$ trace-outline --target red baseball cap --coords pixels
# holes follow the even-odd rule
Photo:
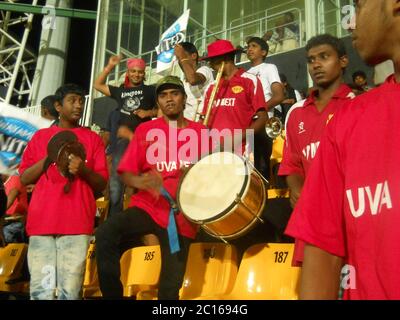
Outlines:
[[[215,41],[207,46],[207,56],[204,57],[200,60],[205,60],[219,56],[220,56],[231,53],[236,52],[237,50],[230,41],[222,39],[220,39]]]

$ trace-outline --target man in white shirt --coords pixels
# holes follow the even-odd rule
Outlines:
[[[178,60],[180,66],[185,76],[184,82],[184,87],[187,97],[184,113],[185,118],[196,121],[203,108],[203,103],[205,90],[214,79],[211,67],[206,66],[198,67],[198,61],[199,57],[197,49],[192,43],[187,42],[183,42],[175,46],[175,54]]]
[[[270,118],[274,116],[274,108],[277,107],[281,108],[280,104],[285,98],[283,86],[280,79],[277,67],[273,64],[264,63],[269,51],[269,46],[264,40],[258,37],[252,37],[247,41],[248,47],[247,54],[252,66],[248,71],[248,72],[257,76],[260,80],[262,84],[267,105],[268,114]],[[268,179],[269,175],[269,161],[272,150],[272,140],[267,136],[265,132],[258,134],[256,134],[254,143],[255,147],[255,153],[254,155],[256,168]]]
[[[281,82],[276,65],[267,63],[264,63],[269,51],[269,46],[265,41],[258,37],[253,37],[248,40],[248,45],[247,56],[251,63],[251,67],[248,72],[257,76],[261,81],[263,87],[268,110],[270,118],[274,115],[274,108],[277,107],[279,111],[279,105],[284,99],[284,88]]]

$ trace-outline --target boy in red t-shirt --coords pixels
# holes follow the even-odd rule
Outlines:
[[[84,93],[81,88],[73,84],[66,84],[58,89],[55,93],[59,102],[56,109],[59,113],[59,123],[48,128],[39,130],[35,133],[24,151],[19,171],[21,175],[21,182],[26,185],[35,183],[35,188],[29,205],[26,228],[29,238],[28,263],[31,276],[30,287],[31,299],[49,300],[54,299],[57,291],[57,299],[80,299],[87,251],[93,231],[96,211],[95,194],[99,194],[105,189],[108,176],[104,145],[100,136],[86,128],[79,126],[79,121],[82,115],[84,106]],[[66,131],[72,132],[83,146],[86,156],[85,160],[71,152],[68,156],[67,165],[68,173],[61,173],[55,163],[50,163],[47,148],[50,139],[55,135]],[[66,174],[74,178],[67,179]],[[69,184],[69,191],[65,188]]]
[[[389,77],[384,84],[357,97],[337,111],[325,131],[321,141],[318,153],[309,172],[301,195],[286,231],[290,235],[306,242],[304,257],[300,295],[301,299],[337,299],[340,283],[344,291],[344,299],[372,299],[377,300],[400,299],[400,275],[398,268],[400,257],[399,227],[400,221],[400,172],[399,168],[400,156],[400,146],[398,137],[400,118],[400,27],[400,2],[384,0],[357,0],[356,21],[357,25],[353,33],[353,44],[365,62],[371,65],[376,65],[387,60],[393,60],[395,68],[395,74]],[[341,273],[344,278],[340,282]]]
[[[162,267],[158,295],[158,299],[179,299],[179,290],[182,286],[189,246],[197,232],[197,226],[190,222],[179,212],[171,213],[171,203],[176,197],[178,185],[182,172],[181,168],[187,167],[198,160],[201,155],[209,150],[209,142],[201,143],[202,132],[208,134],[208,130],[202,125],[184,118],[183,112],[186,101],[186,96],[183,84],[177,77],[167,76],[158,82],[156,88],[157,102],[163,114],[161,118],[139,125],[118,168],[118,172],[122,175],[122,179],[127,186],[138,189],[137,193],[132,195],[129,209],[111,216],[96,230],[96,257],[100,286],[104,299],[118,299],[123,297],[123,289],[120,279],[120,251],[124,242],[129,241],[139,235],[151,233],[157,235],[160,243],[162,258]],[[175,225],[180,248],[176,247],[169,229]]]

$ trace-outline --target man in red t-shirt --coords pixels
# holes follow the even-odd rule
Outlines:
[[[348,59],[343,41],[333,36],[326,34],[317,36],[309,40],[306,46],[309,73],[314,82],[314,88],[309,98],[294,105],[287,114],[286,123],[286,136],[283,154],[283,159],[280,165],[279,176],[286,176],[287,183],[290,190],[290,198],[291,206],[295,207],[301,192],[310,167],[317,152],[321,137],[328,123],[338,109],[349,101],[354,95],[349,87],[344,84],[343,73],[348,64]],[[294,264],[300,265],[302,260],[304,244],[297,240],[294,257]]]
[[[15,219],[12,220],[5,225],[3,230],[4,234],[5,241],[8,243],[16,243],[25,242],[25,218],[27,213],[28,205],[28,199],[27,188],[21,183],[19,175],[12,175],[5,181],[4,185],[7,196],[7,209],[6,213],[8,217],[14,216]]]
[[[59,113],[59,123],[48,128],[39,130],[33,135],[24,152],[19,170],[21,177],[21,181],[24,185],[35,184],[28,210],[26,229],[29,238],[28,261],[31,276],[30,287],[31,299],[49,300],[54,299],[56,291],[58,299],[80,299],[87,251],[93,231],[96,209],[95,195],[105,190],[108,176],[104,145],[100,136],[86,128],[79,126],[79,121],[82,115],[84,107],[84,92],[79,86],[72,84],[66,84],[58,89],[55,94],[59,103],[56,108]],[[51,162],[47,150],[48,143],[54,135],[67,131],[72,132],[84,147],[86,156],[85,160],[70,152],[68,158],[68,174],[60,172],[56,164]],[[69,192],[65,189],[66,184],[70,185]],[[68,179],[66,175],[74,177]]]
[[[250,130],[254,132],[258,132],[265,129],[266,120],[268,119],[264,94],[261,82],[257,77],[235,66],[234,62],[236,50],[230,41],[226,40],[217,40],[208,46],[208,55],[203,59],[208,60],[212,69],[216,71],[222,71],[222,74],[215,97],[207,126],[211,129],[211,135],[216,132],[221,135],[220,144],[226,152],[227,146],[234,145],[236,153],[242,153],[244,145],[251,141],[246,141],[246,130]],[[203,114],[206,114],[209,106],[211,95],[215,85],[215,82],[206,90]],[[242,143],[242,148],[238,148],[239,144]],[[221,70],[222,63],[224,63],[223,69]],[[230,151],[235,151],[232,147]],[[252,121],[254,117],[256,120]]]
[[[167,76],[158,82],[156,88],[157,102],[163,114],[161,118],[139,125],[135,131],[135,135],[119,165],[118,172],[122,175],[122,179],[127,186],[138,189],[138,192],[131,197],[130,208],[107,219],[96,231],[96,258],[98,269],[100,288],[104,298],[118,299],[123,297],[123,289],[120,279],[120,250],[123,243],[130,240],[136,236],[151,233],[157,235],[160,243],[162,258],[162,268],[160,277],[158,299],[179,299],[179,290],[182,285],[190,242],[195,238],[198,228],[184,217],[182,213],[171,213],[171,203],[176,197],[179,180],[182,173],[181,168],[187,167],[198,160],[201,155],[209,150],[209,142],[207,138],[201,144],[201,138],[208,137],[208,131],[205,126],[184,118],[183,112],[186,101],[186,96],[183,84],[177,77]],[[180,250],[174,247],[175,243],[169,233],[169,229],[176,225]]]
[[[397,268],[400,262],[400,247],[398,227],[400,223],[400,172],[399,168],[400,156],[400,148],[398,136],[400,119],[400,62],[398,53],[400,49],[400,5],[399,1],[367,0],[357,2],[356,18],[357,24],[356,29],[353,33],[353,44],[365,62],[375,65],[389,59],[394,62],[395,74],[379,87],[359,96],[336,112],[334,117],[327,127],[321,141],[318,153],[310,170],[300,198],[286,231],[290,235],[306,242],[304,257],[300,297],[304,299],[337,299],[340,283],[344,291],[344,299],[400,299],[400,275]],[[340,281],[341,269],[344,280]]]

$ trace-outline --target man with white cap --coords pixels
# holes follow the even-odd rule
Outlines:
[[[123,86],[118,87],[106,84],[106,78],[115,67],[121,60],[122,56],[112,56],[109,60],[107,65],[95,81],[94,85],[95,89],[107,96],[109,96],[118,102],[118,108],[110,114],[110,118],[108,131],[110,132],[110,145],[107,151],[108,154],[112,155],[112,167],[110,181],[110,215],[123,210],[123,185],[116,171],[119,162],[128,145],[129,141],[122,133],[121,127],[127,128],[133,132],[140,123],[150,120],[153,117],[157,116],[157,109],[155,99],[155,90],[153,86],[148,86],[144,84],[146,62],[142,59],[136,58],[128,59],[126,64],[127,70]]]

